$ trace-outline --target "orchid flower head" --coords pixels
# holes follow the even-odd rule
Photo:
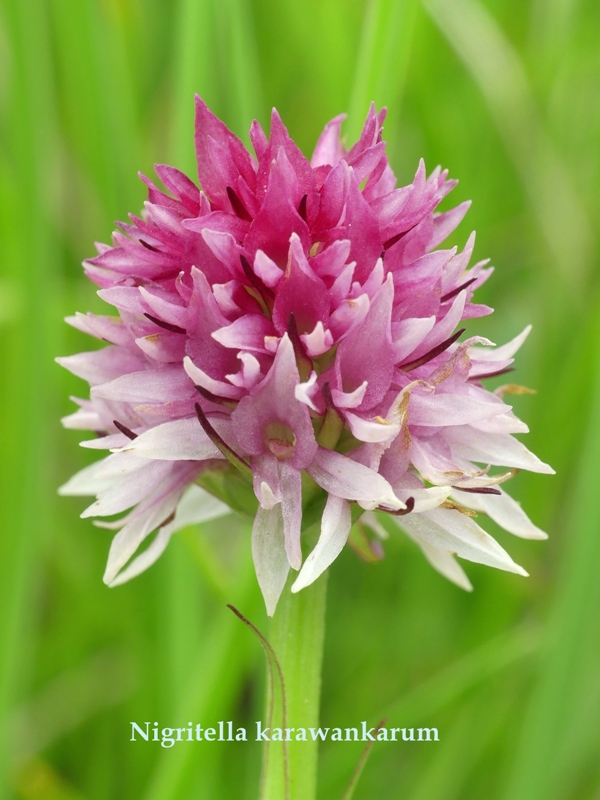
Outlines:
[[[461,249],[439,247],[463,219],[469,203],[439,213],[438,206],[455,184],[439,167],[428,176],[422,160],[411,183],[398,188],[382,139],[385,112],[371,106],[358,142],[348,150],[340,137],[341,115],[326,125],[310,161],[301,152],[274,110],[268,136],[256,121],[249,130],[254,154],[196,97],[195,136],[198,184],[173,167],[156,166],[162,189],[145,177],[149,196],[141,216],[132,216],[83,268],[115,315],[78,314],[67,321],[109,346],[57,360],[91,385],[89,399],[76,400],[79,409],[63,420],[65,426],[102,434],[82,444],[109,454],[70,479],[61,492],[96,497],[83,516],[126,515],[103,526],[115,529],[104,580],[112,587],[148,568],[163,552],[172,534],[183,526],[236,511],[253,515],[252,554],[269,616],[273,614],[291,569],[297,572],[291,591],[299,591],[317,579],[344,548],[357,519],[377,534],[384,513],[416,542],[435,569],[465,589],[471,586],[456,557],[526,575],[473,516],[486,513],[509,532],[527,538],[545,537],[501,486],[518,469],[553,472],[513,436],[528,430],[504,400],[507,390],[488,391],[485,380],[507,371],[530,328],[501,348],[476,335],[461,341],[463,321],[490,314],[491,308],[474,302],[474,293],[493,272],[485,261],[470,265],[475,236]],[[321,535],[308,554],[302,531],[317,512]],[[152,543],[137,556],[138,547],[153,533]],[[241,490],[218,493],[229,481]],[[208,480],[217,471],[225,482]]]

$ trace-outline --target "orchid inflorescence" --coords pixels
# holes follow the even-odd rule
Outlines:
[[[195,143],[200,188],[180,171],[162,164],[155,169],[167,193],[142,176],[150,191],[142,217],[133,216],[85,265],[86,275],[100,287],[99,296],[118,310],[118,317],[81,314],[67,320],[78,329],[110,343],[108,347],[58,360],[91,385],[91,396],[63,424],[101,433],[83,446],[111,451],[109,456],[76,474],[61,491],[97,497],[82,516],[110,516],[131,509],[125,517],[102,525],[118,530],[111,547],[104,581],[114,586],[138,574],[158,558],[176,529],[235,510],[254,515],[251,551],[269,615],[273,614],[290,569],[299,571],[291,591],[309,586],[343,550],[355,522],[385,536],[377,511],[387,514],[418,544],[434,567],[465,589],[471,584],[453,556],[526,575],[472,517],[482,511],[511,533],[528,538],[545,537],[500,486],[519,469],[553,472],[512,435],[528,430],[503,400],[511,385],[488,391],[484,380],[507,371],[529,328],[501,348],[476,335],[459,342],[461,321],[492,313],[490,307],[473,302],[473,293],[493,272],[484,260],[469,268],[475,236],[462,249],[437,249],[465,216],[468,202],[440,214],[435,209],[455,185],[438,167],[428,178],[422,161],[411,184],[398,189],[382,141],[384,114],[371,107],[358,142],[348,151],[339,137],[344,116],[335,117],[322,132],[310,162],[304,157],[273,110],[269,139],[256,121],[249,130],[255,157],[197,97]],[[309,554],[303,556],[303,530],[320,519],[320,536]],[[142,542],[156,530],[152,543],[133,559]],[[492,476],[490,466],[509,468]]]

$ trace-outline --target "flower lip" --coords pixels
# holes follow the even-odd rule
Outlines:
[[[292,458],[294,455],[297,439],[292,429],[284,423],[276,421],[272,421],[267,424],[263,431],[264,442],[267,448],[276,456],[278,460],[286,460]]]

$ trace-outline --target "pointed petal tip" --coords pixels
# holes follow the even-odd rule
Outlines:
[[[267,616],[269,619],[273,618],[281,595],[274,598],[272,596],[268,598],[263,592],[263,597],[265,604]]]
[[[107,567],[103,576],[102,580],[105,585],[109,588],[113,588],[118,584],[117,580],[118,576],[118,571],[115,571],[113,567],[110,569]]]
[[[300,573],[290,588],[291,592],[294,594],[298,593],[309,586],[317,580],[324,573],[322,572],[316,574],[312,573],[309,575],[305,573],[304,576],[301,571]]]
[[[95,516],[94,511],[94,507],[95,507],[97,503],[95,501],[91,506],[87,507],[80,515],[80,518],[83,519],[89,518]]]
[[[531,532],[526,538],[530,540],[534,540],[539,541],[548,540],[549,536],[546,532],[536,527],[535,532]]]

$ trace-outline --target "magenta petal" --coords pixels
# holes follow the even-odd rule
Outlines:
[[[336,362],[336,368],[343,382],[343,390],[347,392],[354,390],[366,380],[368,387],[360,408],[370,409],[382,400],[389,388],[393,373],[394,361],[394,349],[391,339],[391,314],[394,291],[391,276],[387,280],[372,302],[367,317],[344,340],[339,347]]]
[[[294,176],[294,189],[289,198],[295,207],[299,203],[303,195],[309,194],[315,190],[315,179],[309,162],[289,135],[277,111],[273,109],[271,117],[271,125],[269,145],[265,152],[261,154],[257,178],[257,193],[259,198],[264,194],[265,188],[270,182],[271,165],[273,160],[281,161],[282,150],[285,155],[285,161],[289,164]]]
[[[177,169],[166,165],[155,165],[155,171],[166,188],[176,197],[180,200],[192,216],[196,216],[200,209],[200,193],[198,187],[183,173]]]
[[[203,273],[194,268],[192,272],[193,284],[193,292],[188,311],[186,352],[196,365],[212,377],[216,378],[225,374],[236,371],[236,357],[235,353],[218,343],[211,335],[216,331],[229,324],[227,319],[222,314],[215,300],[209,284]]]
[[[429,249],[435,248],[449,236],[461,222],[471,205],[471,201],[465,201],[449,211],[434,216],[434,232],[429,244]]]
[[[288,330],[291,315],[294,315],[297,330],[300,334],[311,333],[319,321],[325,325],[329,319],[330,304],[329,295],[325,286],[319,278],[315,277],[304,254],[299,238],[293,233],[291,240],[289,261],[283,277],[277,285],[277,292],[273,312],[273,321],[277,332],[281,335]]]
[[[314,168],[327,164],[334,166],[344,157],[345,151],[340,141],[340,132],[342,123],[346,118],[346,114],[340,114],[327,123],[317,142],[311,161],[311,166]]]
[[[196,97],[195,144],[199,178],[202,186],[211,199],[229,205],[227,194],[227,186],[235,186],[239,175],[251,186],[255,185],[255,176],[250,157],[242,143],[208,108],[198,95]]]
[[[359,184],[366,180],[374,171],[385,156],[385,142],[378,142],[377,144],[365,150],[354,159],[348,160],[353,169],[357,180]]]
[[[307,224],[299,214],[293,202],[290,187],[286,178],[286,160],[284,154],[280,153],[270,170],[267,191],[260,210],[254,219],[244,243],[245,248],[253,257],[257,250],[261,250],[283,269],[286,265],[290,238],[294,232],[298,235],[305,251],[309,251],[311,240]]]

